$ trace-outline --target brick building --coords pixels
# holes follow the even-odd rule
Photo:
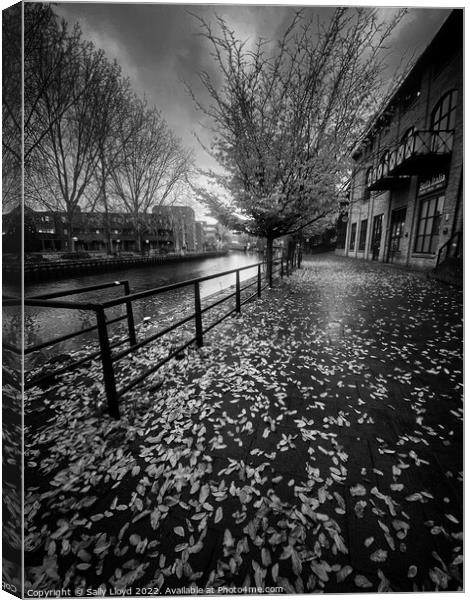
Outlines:
[[[435,268],[441,247],[451,248],[461,256],[461,234],[463,226],[462,186],[463,168],[463,9],[453,11],[381,112],[376,115],[352,152],[353,170],[349,190],[349,205],[338,220],[337,253],[363,259],[397,263],[425,268]]]
[[[74,250],[97,251],[107,251],[110,240],[111,252],[122,251],[137,251],[137,239],[138,235],[131,216],[126,213],[109,213],[107,218],[103,212],[86,212],[78,210],[73,219],[71,236],[76,239],[73,248],[68,248],[69,233],[65,213],[58,211],[31,211],[37,235],[42,251],[69,251]],[[178,251],[184,249],[191,251],[195,250],[195,221],[193,208],[183,206],[158,206],[153,208],[152,214],[140,214],[142,250],[155,250]]]

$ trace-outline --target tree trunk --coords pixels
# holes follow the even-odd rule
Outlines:
[[[142,252],[142,241],[141,226],[138,215],[135,215],[135,235],[136,247],[136,251],[140,253]]]
[[[266,274],[268,282],[269,287],[272,288],[273,284],[273,238],[269,237],[267,238],[266,253]]]
[[[103,195],[103,201],[105,216],[105,230],[106,248],[107,254],[112,254],[113,250],[110,226],[109,211],[105,186],[103,183],[102,193]]]
[[[73,252],[77,250],[74,246],[73,237],[73,229],[72,225],[73,219],[73,214],[67,213],[67,247],[68,245],[67,251],[69,252]]]
[[[303,230],[301,229],[298,236],[298,241],[299,239],[298,246],[298,252],[297,259],[298,263],[297,266],[300,270],[302,260],[302,256],[303,236]]]

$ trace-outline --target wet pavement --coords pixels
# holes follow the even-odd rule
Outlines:
[[[462,479],[462,292],[426,278],[423,274],[327,255],[305,261],[302,268],[208,335],[204,349],[191,351],[122,401],[123,418],[116,423],[101,413],[102,395],[98,364],[77,376],[70,375],[41,405],[37,389],[27,400],[26,546],[27,586],[36,589],[127,589],[136,596],[143,587],[148,593],[216,592],[339,592],[441,590],[462,589]]]

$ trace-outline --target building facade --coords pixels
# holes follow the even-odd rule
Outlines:
[[[140,230],[138,233],[134,218],[128,213],[110,213],[77,211],[73,218],[71,236],[69,232],[65,213],[58,211],[30,211],[40,246],[39,251],[74,251],[119,252],[134,252],[138,250],[138,238],[140,234],[141,249],[149,251],[162,251],[173,252],[183,250],[196,251],[195,217],[193,209],[185,206],[156,206],[150,214],[142,214],[138,216]],[[73,238],[73,248],[69,248],[69,238]],[[25,248],[27,252],[31,249]]]
[[[337,253],[357,258],[403,264],[423,268],[435,268],[441,247],[460,244],[463,223],[463,9],[453,11],[384,108],[373,120],[353,151],[353,172],[349,188],[348,208],[344,204],[338,220]]]
[[[203,251],[204,247],[204,243],[205,239],[204,234],[204,223],[201,221],[195,221],[195,250],[201,252],[199,251]]]

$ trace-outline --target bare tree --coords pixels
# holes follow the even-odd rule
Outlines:
[[[200,19],[202,33],[210,43],[222,84],[217,86],[206,72],[200,73],[201,80],[210,98],[208,104],[193,96],[197,106],[209,120],[214,142],[208,150],[223,169],[222,173],[211,172],[204,174],[229,194],[225,198],[198,187],[198,195],[226,225],[237,212],[245,218],[237,224],[246,232],[266,237],[268,265],[272,258],[273,239],[293,233],[323,217],[336,206],[337,187],[347,170],[351,145],[374,110],[381,95],[381,79],[385,44],[402,13],[389,24],[380,23],[374,10],[367,8],[350,9],[337,8],[328,22],[307,21],[299,11],[277,45],[259,39],[252,50],[238,39],[224,20],[219,18],[217,33],[207,21]]]
[[[2,151],[2,206],[8,209],[20,204],[21,198],[21,110],[22,102],[21,79],[21,57],[22,17],[21,4],[16,4],[5,10],[2,15]]]
[[[104,68],[100,94],[102,101],[99,111],[99,120],[96,131],[96,141],[98,148],[97,162],[93,180],[85,193],[90,206],[90,210],[99,209],[103,210],[106,240],[108,252],[112,252],[112,245],[110,221],[110,212],[124,207],[120,198],[112,193],[112,172],[120,166],[127,151],[127,145],[133,133],[131,126],[133,121],[127,117],[133,107],[133,97],[129,81],[121,77],[121,69],[117,63],[107,63]]]
[[[81,202],[86,199],[86,193],[95,175],[99,159],[99,141],[104,107],[114,87],[116,76],[115,72],[101,51],[96,51],[91,43],[80,40],[74,47],[60,77],[52,81],[44,91],[37,110],[45,133],[37,143],[31,157],[35,158],[25,167],[29,186],[34,186],[37,191],[49,192],[54,199],[53,204],[66,212],[69,249],[72,246],[73,221]],[[57,106],[62,105],[64,96],[73,98],[73,102],[58,116]],[[50,203],[43,193],[42,200],[46,206]],[[73,80],[73,90],[68,89]]]
[[[180,141],[168,127],[157,109],[148,107],[145,102],[135,98],[132,109],[128,112],[127,118],[120,123],[119,134],[122,140],[126,135],[125,151],[120,162],[112,171],[113,191],[121,200],[126,209],[132,217],[137,235],[137,250],[142,251],[142,235],[145,225],[143,216],[147,213],[152,205],[165,204],[172,192],[180,182],[186,179],[191,169],[192,161],[190,154],[183,148]]]
[[[51,128],[55,126],[86,91],[86,87],[77,85],[76,76],[79,63],[82,55],[89,54],[90,46],[82,41],[80,28],[76,25],[70,30],[65,21],[60,21],[49,4],[25,3],[24,8],[24,160],[26,166],[35,151],[47,135],[51,135]],[[17,127],[21,132],[21,123],[17,123]]]

